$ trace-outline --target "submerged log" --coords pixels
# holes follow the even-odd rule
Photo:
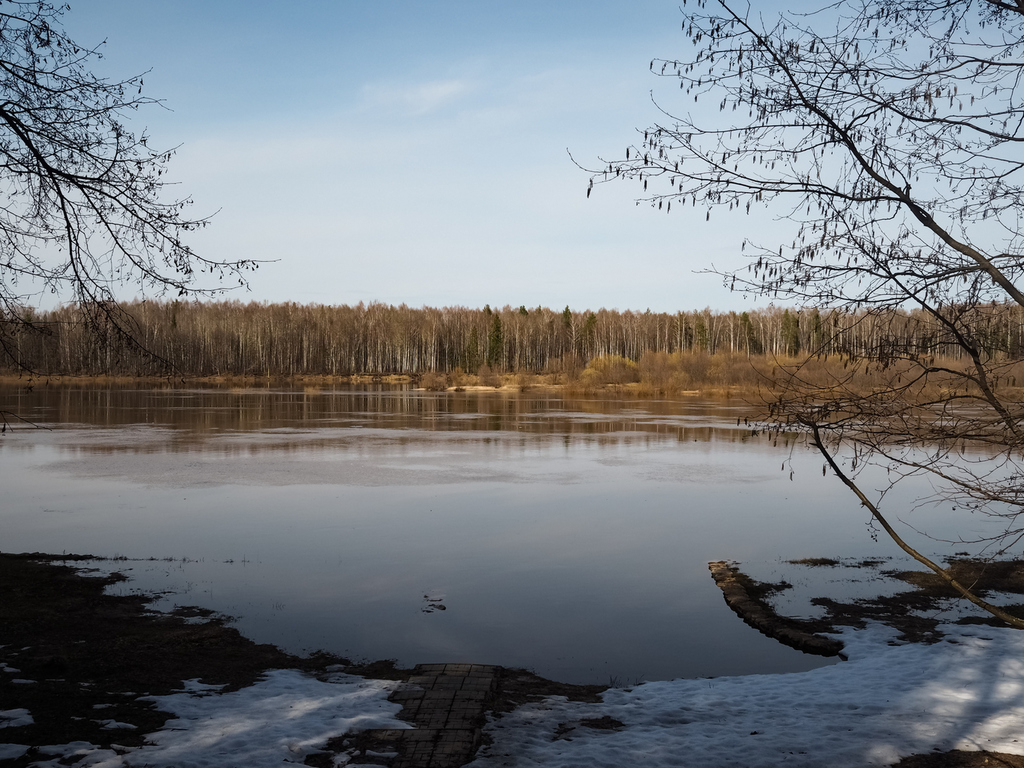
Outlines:
[[[708,564],[713,578],[721,590],[727,604],[747,624],[767,636],[803,652],[825,656],[837,656],[845,660],[846,656],[842,653],[844,646],[840,641],[807,631],[801,627],[798,621],[779,616],[771,607],[751,594],[756,584],[736,567],[724,561],[715,561]]]

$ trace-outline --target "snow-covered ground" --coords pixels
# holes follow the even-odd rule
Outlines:
[[[1024,754],[1024,633],[1007,629],[966,629],[936,645],[888,645],[892,633],[882,626],[843,633],[850,657],[848,662],[804,673],[658,682],[605,692],[602,703],[586,704],[553,697],[492,720],[487,730],[495,742],[481,751],[473,766],[701,766],[884,766],[910,754],[953,749],[979,749]],[[160,708],[178,716],[148,738],[152,745],[133,750],[102,750],[85,743],[46,747],[39,765],[56,765],[59,758],[75,756],[77,766],[264,766],[299,763],[331,737],[356,729],[409,726],[395,719],[399,707],[386,701],[392,683],[338,675],[325,683],[293,670],[276,670],[252,687],[226,694],[194,683],[181,693],[159,698]],[[0,728],[22,721],[31,713],[20,710],[0,713]],[[617,730],[590,728],[583,722],[608,717],[623,723]],[[26,748],[0,743],[0,758],[21,755]]]
[[[555,696],[492,719],[486,729],[493,742],[479,752],[473,768],[504,766],[684,766],[746,768],[757,766],[831,766],[835,768],[889,765],[910,754],[961,749],[1024,754],[1024,631],[945,623],[945,639],[933,645],[893,643],[896,632],[880,624],[841,633],[850,660],[804,673],[653,682],[605,692],[601,703],[578,703]],[[161,709],[176,715],[162,730],[147,736],[148,747],[108,749],[85,743],[45,746],[37,764],[115,767],[251,766],[299,764],[334,736],[361,729],[410,727],[395,718],[400,708],[386,700],[395,683],[336,674],[324,682],[294,670],[274,670],[253,686],[230,694],[192,681],[180,693],[156,698]],[[5,728],[32,722],[27,709],[0,710],[0,742]],[[0,759],[21,756],[28,749],[23,745],[0,743]],[[348,754],[338,764],[358,765],[359,758]],[[940,612],[947,622],[962,614],[959,610]],[[132,728],[131,724],[110,721],[109,729]],[[5,666],[0,673],[16,676],[19,670]]]
[[[557,698],[526,706],[491,722],[488,730],[495,743],[481,751],[473,768],[500,766],[698,766],[702,768],[772,766],[830,766],[834,768],[890,765],[904,756],[936,750],[985,750],[1024,754],[1024,633],[1004,628],[965,632],[934,645],[887,645],[893,633],[882,626],[843,633],[850,658],[847,662],[803,673],[646,683],[631,689],[608,690],[600,704],[573,703]],[[619,730],[591,729],[580,721],[612,717],[624,725]]]
[[[277,767],[289,763],[302,764],[306,756],[324,746],[330,738],[354,731],[376,728],[409,728],[409,724],[395,718],[401,706],[387,701],[394,682],[371,680],[338,673],[323,681],[295,670],[271,670],[257,684],[234,692],[218,693],[218,688],[189,680],[180,694],[148,698],[157,702],[160,709],[176,715],[159,731],[146,737],[150,745],[140,748],[103,749],[86,742],[40,747],[41,759],[32,765],[63,768],[69,765],[92,768],[150,767],[181,768]],[[28,745],[0,744],[0,759],[20,757],[28,751]],[[22,723],[28,714],[20,709],[5,722],[0,711],[0,727]],[[134,728],[130,723],[114,723],[113,727]]]

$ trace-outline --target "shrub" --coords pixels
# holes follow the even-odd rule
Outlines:
[[[598,356],[590,361],[581,375],[581,379],[588,384],[621,384],[632,383],[640,381],[640,371],[637,363],[623,357],[612,355]]]
[[[428,372],[421,377],[420,382],[420,386],[424,389],[430,391],[446,391],[448,384],[447,378],[444,374],[432,372]]]
[[[502,377],[498,373],[494,371],[488,365],[482,365],[478,371],[478,379],[480,385],[492,387],[496,388],[502,386]]]

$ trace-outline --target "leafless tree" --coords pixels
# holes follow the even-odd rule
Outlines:
[[[93,70],[102,50],[68,38],[60,23],[68,7],[39,0],[1,0],[0,5],[0,187],[0,349],[12,358],[11,334],[26,327],[44,330],[30,312],[45,293],[78,305],[87,323],[101,334],[133,339],[131,318],[120,309],[118,292],[126,287],[148,294],[188,295],[210,291],[196,279],[203,272],[214,278],[213,290],[223,290],[224,281],[244,283],[244,273],[257,265],[248,261],[221,262],[202,257],[185,244],[184,236],[206,224],[206,219],[188,217],[189,199],[173,199],[168,192],[165,172],[174,152],[150,148],[148,135],[128,127],[134,112],[159,102],[143,94],[143,74],[118,81],[99,77]]]
[[[944,499],[1001,519],[1000,532],[987,539],[989,553],[1012,553],[1024,536],[1023,406],[1005,378],[1010,359],[987,334],[990,318],[1010,304],[1024,305],[1021,213],[1024,152],[1024,0],[841,0],[822,6],[763,15],[757,5],[727,0],[690,0],[681,24],[690,49],[684,59],[652,61],[652,72],[678,82],[683,105],[659,104],[664,117],[624,153],[592,172],[591,185],[626,178],[643,184],[643,200],[664,211],[696,207],[711,220],[713,208],[745,213],[768,205],[792,227],[784,243],[744,243],[754,251],[749,269],[723,276],[733,288],[853,315],[876,325],[872,344],[860,350],[852,366],[870,365],[884,380],[867,391],[857,391],[843,375],[824,385],[811,383],[797,366],[769,409],[773,427],[804,429],[830,466],[899,545],[973,601],[1017,628],[1024,622],[981,599],[900,537],[880,510],[879,496],[859,486],[856,465],[869,459],[888,468],[895,479],[911,474],[930,474]],[[886,321],[905,309],[916,309],[931,327],[927,335],[900,332]],[[937,363],[932,353],[936,344],[957,347],[971,364],[962,370]],[[690,116],[694,101],[719,109],[710,118]],[[970,460],[967,448],[982,445],[986,459]]]

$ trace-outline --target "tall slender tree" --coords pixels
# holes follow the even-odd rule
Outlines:
[[[501,369],[503,366],[504,336],[500,314],[494,314],[489,333],[486,359],[488,367]]]

